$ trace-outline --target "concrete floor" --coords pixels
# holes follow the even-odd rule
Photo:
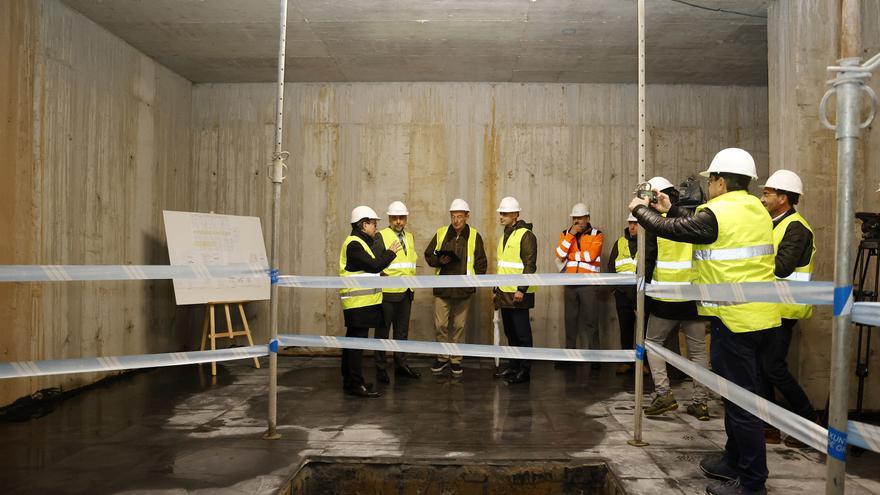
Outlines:
[[[633,425],[632,376],[615,377],[612,364],[592,372],[588,365],[557,371],[548,362],[535,365],[532,384],[509,386],[492,379],[491,361],[466,360],[463,378],[432,377],[426,360],[415,360],[424,373],[421,380],[387,385],[382,399],[362,400],[342,395],[337,358],[280,358],[278,426],[284,437],[272,442],[260,438],[265,428],[267,369],[255,370],[245,362],[220,364],[217,377],[211,379],[208,366],[189,366],[134,374],[94,388],[60,403],[50,414],[26,422],[0,422],[0,486],[5,493],[181,493],[185,492],[272,493],[283,487],[307,456],[436,459],[570,460],[604,458],[630,494],[702,494],[706,483],[696,464],[702,454],[719,450],[724,442],[721,402],[711,404],[712,421],[702,423],[680,411],[659,419],[646,419],[644,437],[651,445],[642,449],[626,445]],[[793,449],[780,445],[767,449],[771,477],[767,484],[772,493],[820,493],[824,491],[822,456],[814,451]],[[850,459],[847,493],[880,493],[879,455],[870,452]],[[678,397],[688,397],[689,381],[676,386]]]

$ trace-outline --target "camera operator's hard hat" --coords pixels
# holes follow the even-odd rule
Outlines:
[[[379,220],[378,216],[374,210],[368,206],[362,206],[358,206],[352,210],[351,215],[351,223],[355,223],[364,218]]]
[[[665,178],[660,176],[656,176],[647,181],[651,184],[652,188],[662,192],[663,191],[669,188],[673,188],[675,187],[670,181]]]
[[[627,219],[627,222],[636,222],[638,221],[636,217],[631,213],[630,213]]]
[[[403,202],[399,201],[393,201],[388,207],[386,214],[390,216],[405,216],[409,214],[406,206]]]
[[[586,204],[582,203],[578,203],[573,205],[570,216],[573,217],[581,217],[590,215],[589,209]]]
[[[799,194],[803,194],[803,186],[802,181],[798,175],[791,171],[782,169],[775,172],[770,176],[765,184],[760,187],[763,187]]]
[[[758,178],[755,163],[753,157],[746,151],[739,148],[727,148],[718,152],[714,157],[709,166],[708,170],[699,173],[704,177],[709,177],[711,173],[729,173],[747,176],[756,179]]]
[[[502,213],[520,212],[521,210],[519,202],[513,197],[504,197],[500,202],[497,212]]]
[[[459,198],[455,198],[452,202],[449,209],[450,212],[455,211],[461,211],[470,212],[470,208],[468,203],[464,200]]]

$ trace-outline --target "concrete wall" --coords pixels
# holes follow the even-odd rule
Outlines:
[[[0,59],[10,70],[0,70],[0,100],[12,110],[10,122],[3,113],[4,134],[0,142],[4,210],[0,250],[3,263],[72,264],[167,264],[161,220],[161,209],[188,209],[189,185],[191,84],[55,0],[1,2],[0,13],[0,45],[13,56]],[[4,360],[45,359],[175,351],[196,337],[174,330],[175,310],[169,281],[144,283],[3,284],[3,321],[11,324],[0,336],[0,351]],[[0,405],[32,391],[49,386],[75,387],[95,380],[94,375],[72,375],[29,380],[3,380],[0,384]]]
[[[501,197],[512,194],[522,202],[524,219],[533,223],[539,242],[539,272],[555,271],[552,252],[560,231],[568,225],[571,204],[583,200],[591,206],[593,224],[607,233],[606,256],[625,225],[626,208],[636,181],[636,88],[631,85],[605,85],[446,83],[440,84],[385,83],[379,84],[286,84],[285,149],[292,152],[284,190],[281,267],[282,273],[336,275],[340,244],[349,231],[349,211],[360,203],[371,205],[382,215],[390,201],[402,198],[410,209],[410,226],[421,254],[437,227],[448,222],[448,205],[454,197],[464,197],[472,206],[471,223],[484,235],[492,268],[496,242],[501,232],[495,210]],[[193,97],[193,167],[197,171],[195,209],[262,217],[265,230],[269,223],[270,195],[265,169],[271,158],[275,88],[269,84],[196,84]],[[648,171],[678,180],[705,169],[714,152],[726,146],[740,146],[753,151],[765,178],[767,167],[767,88],[702,86],[651,86],[648,91],[650,129]],[[340,305],[335,291],[281,289],[280,331],[337,335],[343,333]],[[561,287],[539,289],[533,324],[536,346],[559,346],[563,343]],[[469,342],[491,342],[489,290],[480,290],[467,333]],[[433,340],[432,297],[427,290],[417,294],[411,334],[414,339]],[[618,332],[611,300],[603,308],[603,347],[617,347]],[[418,274],[431,274],[431,269],[421,259]],[[256,324],[258,335],[266,336],[266,324]],[[265,310],[257,307],[257,320],[265,320]]]
[[[834,132],[825,129],[819,122],[818,104],[826,90],[825,81],[833,77],[825,69],[839,58],[839,3],[816,0],[793,2],[776,0],[770,3],[768,29],[769,48],[770,170],[785,168],[798,172],[804,180],[806,190],[799,206],[815,232],[818,249],[815,278],[819,280],[832,280],[834,272],[837,150]],[[831,307],[816,307],[813,319],[801,324],[789,360],[797,370],[801,382],[816,407],[823,408],[828,392],[831,339]],[[876,159],[880,156],[880,137],[870,128],[863,133],[863,146],[856,170],[855,211],[880,211],[877,189],[880,177]],[[880,0],[862,1],[862,19],[864,59],[880,51]],[[873,409],[880,407],[880,361],[874,354],[867,382],[866,407]],[[853,239],[855,247],[861,237],[857,221]],[[880,340],[874,331],[872,346],[876,353]],[[854,377],[850,391],[855,406],[856,382]],[[876,91],[879,87],[875,77],[870,83]],[[855,363],[855,346],[852,362]],[[833,121],[833,97],[831,108]]]

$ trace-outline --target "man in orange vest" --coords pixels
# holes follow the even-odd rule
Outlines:
[[[563,273],[601,273],[601,254],[605,235],[591,225],[589,208],[583,203],[573,205],[571,213],[572,225],[561,232],[555,252],[557,264]],[[565,347],[571,349],[577,348],[577,338],[580,333],[583,348],[590,348],[590,341],[598,334],[598,286],[583,285],[577,286],[564,286]]]

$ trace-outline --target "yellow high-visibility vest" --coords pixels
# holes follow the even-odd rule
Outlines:
[[[789,225],[794,222],[799,222],[812,233],[812,229],[805,219],[797,211],[785,218],[777,224],[773,231],[774,252],[778,252],[778,248]],[[812,317],[812,306],[803,304],[779,304],[779,310],[782,318],[791,319],[806,319]],[[812,249],[808,263],[803,266],[796,267],[792,274],[780,280],[797,281],[810,281],[814,265],[814,258],[816,250],[815,241],[815,236],[813,236],[812,243]]]
[[[475,275],[474,263],[476,239],[478,234],[477,230],[469,226],[469,232],[467,242],[467,258],[466,262],[467,272],[466,270],[467,275]],[[442,250],[442,244],[444,241],[449,228],[449,224],[438,229],[436,233],[436,241],[435,252]],[[435,271],[435,275],[439,275],[441,268],[437,267]]]
[[[621,236],[617,241],[618,253],[617,259],[615,261],[615,271],[618,273],[636,273],[636,264],[638,253],[636,256],[632,256],[629,247],[629,241],[625,236]]]
[[[382,290],[378,288],[345,288],[339,290],[343,309],[345,310],[375,305],[382,303]],[[350,243],[355,242],[359,243],[370,257],[375,258],[374,254],[370,248],[361,238],[354,236],[348,236],[343,243],[339,258],[339,277],[379,277],[378,273],[374,274],[363,271],[348,272],[345,268],[347,261],[347,248]]]
[[[714,243],[693,246],[693,258],[698,284],[717,284],[774,281],[774,257],[772,220],[758,198],[740,190],[723,194],[696,208],[698,212],[708,208],[715,215],[718,225],[718,237]],[[700,315],[718,317],[731,332],[740,333],[775,328],[782,324],[777,303],[755,302],[748,303],[699,301],[697,308]]]
[[[522,274],[524,270],[524,265],[520,255],[521,241],[523,236],[529,229],[521,227],[514,230],[510,235],[505,246],[503,235],[498,241],[496,261],[498,274]],[[517,286],[502,286],[498,288],[501,292],[512,293],[517,292]],[[529,285],[526,293],[534,293],[537,286]]]
[[[693,267],[693,244],[678,242],[659,237],[657,237],[657,257],[652,276],[651,284],[664,285],[689,285],[697,278]],[[655,300],[669,302],[681,302],[686,300],[674,299],[654,298]]]
[[[409,232],[404,232],[404,239],[406,250],[402,249],[396,253],[396,257],[392,262],[384,271],[387,276],[415,276],[416,272],[417,254],[415,248],[413,235]],[[386,249],[395,241],[399,240],[397,233],[390,226],[380,231]],[[402,293],[409,289],[405,288],[385,288],[381,290],[385,293]]]

